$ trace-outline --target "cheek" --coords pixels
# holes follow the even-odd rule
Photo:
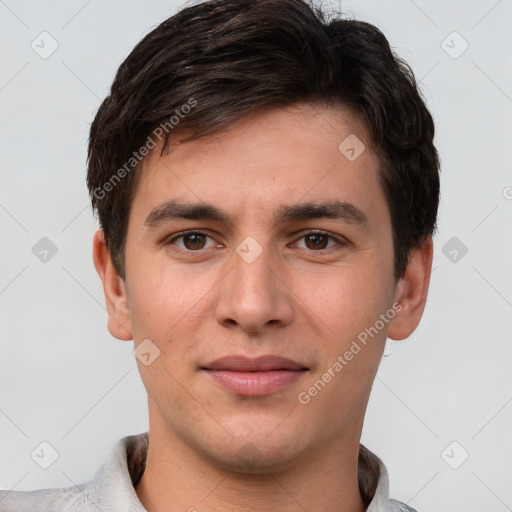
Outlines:
[[[190,325],[190,319],[202,314],[213,286],[214,281],[210,282],[208,275],[204,275],[194,268],[185,268],[163,262],[161,257],[157,262],[147,258],[144,262],[144,266],[155,270],[142,273],[138,276],[134,275],[133,284],[130,288],[131,296],[130,307],[135,340],[144,337],[153,337],[162,341],[172,336],[173,332],[182,330]]]
[[[369,392],[381,359],[391,314],[385,317],[386,321],[381,320],[381,314],[386,315],[390,306],[389,296],[392,290],[388,281],[375,266],[374,271],[362,272],[355,267],[338,272],[324,282],[324,295],[318,292],[310,297],[311,303],[317,304],[317,314],[329,328],[329,335],[318,340],[323,352],[321,367],[312,376],[309,385],[314,387],[310,392],[323,395],[316,406],[326,414],[339,414],[341,419],[349,410],[362,404]]]
[[[328,329],[331,335],[336,336],[341,345],[337,348],[342,348],[348,339],[353,339],[365,328],[372,326],[389,305],[389,299],[392,295],[392,286],[387,277],[376,265],[353,265],[341,267],[331,267],[328,272],[317,273],[306,281],[302,280],[295,283],[297,294],[308,307],[311,312],[319,318]]]

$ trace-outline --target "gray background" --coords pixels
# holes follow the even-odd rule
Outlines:
[[[91,260],[91,240],[96,224],[90,211],[85,182],[85,155],[89,123],[110,85],[117,67],[143,35],[178,9],[175,1],[0,1],[0,142],[0,178],[1,267],[0,278],[0,385],[3,393],[0,411],[0,487],[20,490],[67,486],[89,480],[118,438],[148,429],[145,392],[138,375],[130,342],[115,341],[108,333],[101,286]],[[442,199],[430,295],[422,324],[408,341],[390,342],[373,389],[362,441],[382,458],[389,469],[391,495],[424,512],[443,510],[471,512],[512,510],[511,442],[512,278],[512,165],[512,64],[512,1],[356,0],[340,4],[348,15],[374,23],[382,29],[398,53],[412,65],[437,124],[437,145],[442,158]],[[47,470],[40,467],[30,455],[46,440],[60,455]],[[54,38],[59,47],[45,59],[39,54],[51,51]],[[54,255],[47,241],[38,242],[46,236],[58,250]]]

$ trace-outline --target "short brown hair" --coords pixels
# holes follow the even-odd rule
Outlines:
[[[380,179],[390,210],[393,232],[395,277],[403,276],[411,249],[419,246],[435,229],[439,197],[439,159],[433,143],[434,123],[419,91],[411,68],[393,53],[385,36],[372,24],[326,14],[302,0],[211,0],[184,9],[162,23],[143,38],[119,67],[109,95],[101,105],[90,129],[87,182],[93,207],[97,212],[113,264],[121,277],[125,277],[124,250],[131,203],[144,155],[158,134],[166,146],[175,128],[191,132],[190,140],[226,129],[242,117],[271,108],[306,102],[351,106],[364,120],[381,165]]]

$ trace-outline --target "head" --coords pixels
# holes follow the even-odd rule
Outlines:
[[[109,95],[100,107],[91,128],[88,157],[88,188],[101,225],[95,239],[94,259],[104,285],[111,333],[119,339],[134,340],[136,346],[148,339],[156,359],[149,365],[138,362],[150,402],[150,421],[186,445],[227,467],[280,467],[323,446],[326,441],[357,436],[386,337],[405,339],[416,327],[423,313],[428,287],[439,192],[439,160],[433,143],[434,125],[408,66],[394,55],[381,31],[368,23],[325,16],[301,0],[214,0],[184,9],[152,30],[120,65]],[[270,355],[290,358],[303,368],[300,375],[271,392],[256,396],[230,389],[212,377],[216,360],[231,355],[254,357]]]

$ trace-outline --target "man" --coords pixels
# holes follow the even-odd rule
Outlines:
[[[434,126],[407,65],[393,55],[383,34],[370,24],[335,18],[329,20],[302,0],[214,0],[184,9],[147,35],[120,66],[109,96],[101,106],[91,127],[88,158],[88,185],[101,227],[94,237],[94,262],[104,287],[110,333],[118,339],[134,341],[139,370],[148,394],[150,433],[122,438],[92,481],[77,488],[3,493],[2,510],[200,511],[405,511],[413,509],[389,498],[387,472],[381,460],[359,444],[365,411],[387,337],[398,340],[408,337],[420,322],[427,296],[439,194],[439,162],[433,142]]]

